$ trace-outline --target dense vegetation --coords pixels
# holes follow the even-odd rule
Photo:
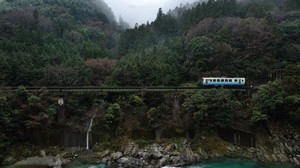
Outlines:
[[[66,127],[84,132],[84,124],[96,113],[96,137],[113,137],[117,135],[126,135],[133,138],[160,138],[159,132],[163,129],[165,137],[182,136],[192,136],[199,133],[221,127],[231,126],[238,123],[248,123],[253,126],[267,123],[271,121],[288,122],[292,125],[300,121],[300,93],[299,89],[300,71],[300,0],[257,0],[246,2],[238,2],[234,0],[211,0],[197,4],[193,7],[179,6],[165,14],[160,8],[154,22],[138,25],[131,29],[125,29],[117,24],[109,7],[101,0],[1,0],[0,5],[0,86],[20,86],[15,93],[0,92],[0,152],[0,162],[4,157],[4,153],[10,146],[19,142],[50,145],[59,144],[58,140],[49,141],[57,129]],[[84,85],[99,86],[111,85],[128,86],[163,86],[196,85],[203,76],[238,76],[247,78],[248,84],[259,88],[254,95],[239,94],[225,89],[214,89],[176,95],[172,94],[149,93],[140,95],[128,94],[118,94],[94,95],[90,94],[68,95],[63,108],[56,104],[56,98],[43,89],[38,92],[31,93],[22,86],[80,86]],[[40,138],[31,138],[36,133]]]

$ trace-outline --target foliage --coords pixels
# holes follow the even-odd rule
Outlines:
[[[147,111],[148,123],[152,128],[157,129],[161,127],[161,124],[159,123],[159,119],[161,116],[160,114],[162,113],[156,108],[150,108],[148,112]]]
[[[262,116],[264,114],[270,117],[270,119],[277,119],[285,115],[280,112],[282,111],[286,96],[286,92],[282,89],[281,85],[277,82],[268,82],[268,84],[264,84],[260,86],[256,94],[253,95],[252,99],[253,103],[253,107],[257,110],[259,110],[255,112],[258,114],[259,111]],[[261,117],[264,118],[264,116]]]
[[[123,115],[122,109],[121,109],[119,104],[115,103],[113,104],[111,104],[106,110],[104,115],[105,127],[110,130],[114,131],[118,128],[118,124],[122,121],[123,117],[124,113]]]
[[[268,117],[269,116],[265,114],[257,109],[253,108],[255,109],[252,109],[252,115],[251,113],[250,123],[254,125],[261,122],[266,121],[267,121]]]
[[[85,66],[89,68],[92,72],[92,80],[91,78],[92,85],[96,85],[96,86],[104,84],[107,77],[109,77],[112,73],[117,63],[117,61],[115,60],[111,60],[107,58],[101,59],[103,58],[100,58],[96,59],[87,59],[85,62]]]
[[[0,79],[2,84],[15,85],[86,85],[94,82],[89,82],[91,74],[87,73],[90,70],[84,67],[84,59],[89,58],[110,57],[115,44],[115,30],[113,26],[110,26],[114,20],[112,12],[104,2],[100,0],[96,1],[92,0],[80,0],[76,1],[72,0],[54,1],[33,1],[29,0],[23,1],[16,0],[7,2],[0,2],[9,6],[5,12],[0,13],[1,22],[0,23],[0,45],[1,43],[0,52],[0,68],[3,69]],[[61,74],[60,78],[64,78],[69,77],[78,79],[67,79],[67,81],[62,81],[62,79],[52,79]]]
[[[288,92],[290,94],[299,94],[299,90],[300,86],[299,82],[300,78],[300,64],[292,64],[288,66],[284,69],[283,79],[282,80],[282,84],[284,88],[284,90]]]
[[[146,86],[169,85],[178,85],[180,78],[179,70],[177,68],[179,64],[178,59],[176,54],[167,48],[163,46],[153,46],[137,53],[128,54],[127,56],[122,58],[118,63],[112,75],[112,79],[113,83],[122,86]]]
[[[5,156],[7,150],[8,150],[10,143],[8,139],[5,135],[6,134],[2,134],[0,131],[0,151],[1,149],[0,158],[0,166],[1,164],[4,160],[6,156],[6,154]]]
[[[6,133],[11,130],[13,126],[12,119],[13,115],[12,110],[6,97],[7,96],[0,95],[0,110],[1,114],[0,121],[1,131],[0,133]]]
[[[223,89],[210,89],[208,90],[199,91],[187,98],[183,104],[184,110],[192,116],[195,122],[194,126],[199,130],[206,128],[226,127],[232,125],[234,117],[233,112],[241,107],[241,103],[232,99],[232,94],[229,90]]]
[[[300,95],[298,94],[294,94],[296,95],[287,96],[286,99],[286,105],[287,109],[286,109],[288,112],[291,119],[296,122],[296,123],[300,121]]]
[[[154,142],[144,139],[139,139],[137,140],[136,141],[136,142],[140,148],[142,148],[146,147],[146,146],[151,144],[152,143]]]
[[[186,68],[187,74],[191,76],[191,79],[199,79],[201,75],[199,72],[207,71],[207,67],[209,56],[210,58],[212,51],[213,53],[213,46],[212,39],[209,38],[204,36],[200,36],[202,37],[196,37],[190,40],[188,44],[187,45],[187,49],[188,53],[187,53],[185,58],[184,59],[184,67]]]

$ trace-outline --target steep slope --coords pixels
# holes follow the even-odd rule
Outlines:
[[[117,30],[117,26],[111,9],[101,0],[14,0],[6,1],[1,1],[0,22],[0,41],[1,45],[0,50],[0,66],[1,70],[0,79],[2,85],[61,85],[90,84],[89,79],[91,75],[89,67],[86,67],[84,61],[93,58],[98,58],[111,57],[115,47]],[[68,76],[68,80],[62,79]],[[62,77],[54,77],[60,75]]]

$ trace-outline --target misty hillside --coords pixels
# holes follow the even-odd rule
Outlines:
[[[122,33],[119,41],[118,50],[119,56],[123,56],[112,77],[121,85],[128,85],[137,84],[147,85],[147,78],[141,78],[141,76],[155,76],[149,80],[160,80],[162,85],[177,85],[183,82],[174,82],[174,78],[180,79],[176,81],[198,81],[204,76],[243,76],[247,78],[249,84],[255,84],[264,83],[270,80],[274,79],[274,69],[282,69],[299,64],[300,40],[299,42],[300,30],[300,8],[299,1],[295,0],[261,0],[251,1],[221,0],[210,0],[207,2],[201,2],[193,7],[182,6],[170,11],[166,14],[160,9],[154,22],[141,25]],[[173,78],[161,78],[151,74],[151,71],[145,71],[144,67],[148,65],[141,64],[139,58],[148,53],[154,57],[158,53],[162,53],[168,51],[176,58],[172,59],[181,67],[173,71]],[[129,62],[137,67],[127,78],[131,77],[132,83],[124,82],[117,80],[126,74],[119,73],[127,68]],[[167,62],[161,67],[171,66],[175,64]],[[161,63],[160,58],[152,58]],[[132,63],[132,59],[136,59],[136,63]],[[146,74],[139,74],[139,73],[149,72]]]
[[[274,69],[283,69],[295,65],[300,61],[299,22],[299,0],[263,0],[247,1],[225,0],[212,0],[191,4],[182,4],[165,14],[159,9],[153,22],[135,26],[135,28],[123,30],[117,25],[111,9],[101,0],[7,0],[1,1],[0,26],[1,43],[0,48],[0,67],[2,71],[0,75],[1,85],[62,85],[66,86],[83,85],[178,85],[197,82],[204,76],[241,76],[246,77],[249,84],[255,84],[264,83],[273,79]],[[124,27],[126,18],[120,18],[120,24]]]
[[[117,27],[114,16],[110,8],[101,0],[5,0],[0,2],[0,51],[0,62],[1,73],[0,75],[1,85],[49,85],[53,84],[58,85],[70,85],[79,84],[86,85],[90,82],[84,77],[91,72],[85,67],[86,59],[112,57],[116,43],[116,39]],[[58,74],[65,74],[59,77],[54,77]],[[64,75],[69,78],[64,80]]]

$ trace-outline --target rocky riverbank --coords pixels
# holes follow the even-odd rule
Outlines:
[[[296,145],[296,139],[292,142],[288,143],[280,142],[280,137],[276,137],[271,141],[277,142],[278,146],[274,147],[272,151],[267,147],[259,146],[256,148],[243,148],[235,146],[228,144],[226,144],[225,148],[220,149],[216,148],[215,150],[207,151],[200,147],[199,146],[196,150],[192,149],[192,145],[189,141],[185,140],[179,143],[169,144],[152,144],[144,148],[139,148],[138,145],[133,142],[131,142],[120,151],[110,151],[108,150],[101,152],[94,153],[94,157],[96,162],[101,162],[105,163],[110,167],[148,167],[146,166],[155,167],[162,167],[168,165],[176,166],[180,166],[197,162],[200,162],[204,160],[220,158],[227,157],[241,157],[253,159],[256,159],[263,162],[280,162],[284,163],[289,162],[294,164],[300,166],[299,162],[300,158],[299,153],[299,144]],[[84,157],[88,155],[79,155],[78,159],[84,160],[91,158]],[[298,135],[297,139],[300,137]]]
[[[120,150],[110,150],[98,151],[100,150],[79,151],[72,153],[65,152],[55,156],[47,156],[46,151],[41,151],[41,156],[28,158],[25,160],[17,162],[18,165],[43,164],[48,166],[57,167],[74,160],[78,160],[84,163],[104,163],[109,167],[156,167],[162,167],[168,165],[179,166],[211,159],[227,157],[240,157],[254,159],[264,162],[282,162],[284,163],[289,162],[300,167],[300,136],[294,133],[284,134],[275,134],[274,132],[273,136],[259,143],[256,148],[245,148],[232,145],[216,137],[201,137],[196,140],[190,141],[183,139],[177,142],[169,143],[153,143],[144,147],[140,147],[135,141],[128,141]],[[214,143],[214,147],[210,145]]]

